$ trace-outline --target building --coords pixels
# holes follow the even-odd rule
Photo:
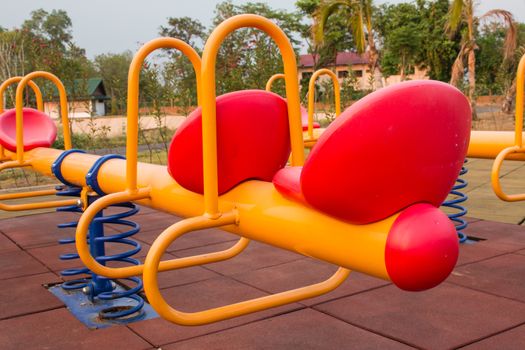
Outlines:
[[[368,68],[368,53],[360,54],[353,52],[339,52],[336,57],[335,68],[333,64],[325,68],[334,69],[340,81],[349,76],[350,69],[352,71],[354,76],[357,80],[357,89],[364,89],[368,88],[370,76],[370,72]],[[314,71],[315,63],[317,55],[306,54],[308,55],[300,55],[298,71],[299,80],[310,78]],[[413,74],[407,75],[407,80],[424,79],[428,79],[425,69],[419,69],[416,67]],[[394,75],[383,79],[383,85],[387,86],[401,81],[401,75]],[[320,79],[327,79],[327,77],[320,77]]]
[[[86,118],[94,116],[104,116],[106,113],[106,101],[110,99],[106,92],[102,78],[90,78],[88,79],[75,79],[73,86],[66,86],[69,110],[68,111],[70,118]],[[57,95],[52,100],[44,103],[44,111],[53,118],[59,118],[59,99]]]

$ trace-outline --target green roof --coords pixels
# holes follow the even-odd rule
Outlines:
[[[103,84],[103,80],[100,78],[90,78],[86,79],[75,79],[72,85],[70,84],[65,84],[65,86],[68,97],[73,97],[77,99],[107,99],[111,98],[106,94],[105,88]]]

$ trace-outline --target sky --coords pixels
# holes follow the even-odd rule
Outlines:
[[[136,51],[140,44],[158,36],[159,26],[166,24],[168,17],[177,17],[188,16],[200,20],[204,25],[208,26],[213,18],[215,5],[221,1],[203,0],[49,0],[44,1],[30,0],[3,0],[0,12],[0,26],[11,28],[20,26],[25,19],[29,18],[31,11],[41,7],[46,10],[59,9],[66,10],[73,23],[73,37],[77,45],[86,49],[87,57],[92,58],[96,55],[104,53],[118,53],[127,50]],[[511,11],[519,21],[525,22],[525,0],[478,0],[478,15],[490,9],[499,8]],[[257,0],[267,3],[273,8],[290,10],[294,9],[295,0]],[[375,0],[377,4],[407,2],[402,0]],[[237,4],[245,3],[249,1],[233,0]]]

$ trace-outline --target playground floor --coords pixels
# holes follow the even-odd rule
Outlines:
[[[286,306],[205,326],[184,328],[158,318],[91,331],[71,315],[64,305],[41,285],[60,281],[59,271],[76,263],[58,261],[58,256],[71,248],[57,244],[58,239],[70,236],[71,231],[57,229],[55,225],[73,218],[65,213],[48,213],[0,219],[0,343],[0,349],[155,349],[391,349],[525,349],[525,228],[517,224],[525,217],[524,203],[504,203],[496,199],[488,185],[491,161],[474,160],[469,163],[469,196],[470,224],[466,233],[481,240],[477,243],[461,245],[458,265],[447,281],[432,290],[418,293],[403,292],[387,282],[355,273],[339,288],[327,295]],[[164,295],[171,304],[184,311],[195,311],[256,297],[320,281],[329,276],[335,268],[324,263],[254,242],[244,253],[229,261],[160,274],[160,284]],[[180,257],[224,249],[233,243],[236,237],[218,230],[206,230],[181,237],[168,251],[167,257]],[[134,237],[144,243],[144,252],[162,229],[173,223],[177,218],[145,208],[134,219],[142,225],[142,232]],[[518,178],[523,185],[525,169],[521,163],[507,162],[504,167],[506,190],[519,191]]]

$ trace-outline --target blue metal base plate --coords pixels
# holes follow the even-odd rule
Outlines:
[[[122,319],[104,319],[99,316],[100,311],[111,308],[119,308],[136,305],[136,301],[129,298],[122,298],[115,300],[99,300],[91,301],[85,293],[80,290],[65,290],[59,285],[53,285],[47,289],[63,302],[74,316],[91,329],[106,328],[115,325],[122,324],[126,324],[142,320],[155,318],[159,317],[149,304],[145,303],[143,308],[140,314],[136,314]],[[117,285],[115,291],[126,291],[122,286]]]

